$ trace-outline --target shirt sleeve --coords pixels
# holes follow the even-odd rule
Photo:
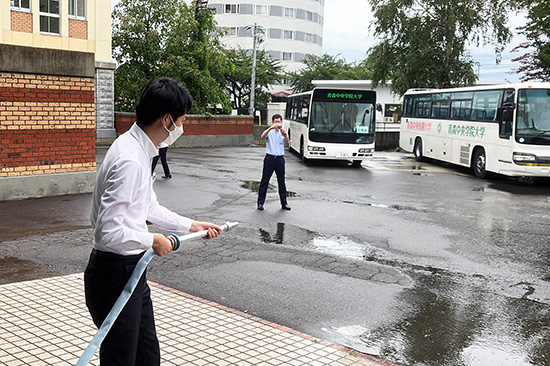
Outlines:
[[[112,247],[115,245],[120,249],[116,251],[127,249],[136,249],[136,242],[138,245],[138,249],[142,249],[146,250],[152,247],[154,236],[152,233],[141,231],[136,224],[139,220],[139,212],[132,212],[131,205],[137,195],[136,182],[140,182],[140,168],[137,162],[130,160],[121,160],[113,165],[107,174],[104,183],[104,191],[102,195],[97,217],[97,227],[95,231],[95,239],[98,244],[107,247]]]
[[[193,220],[189,218],[183,217],[159,204],[155,192],[151,186],[150,195],[151,199],[149,207],[148,220],[156,226],[162,229],[182,233],[188,233],[192,224]]]

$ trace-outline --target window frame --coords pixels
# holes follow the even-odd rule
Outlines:
[[[288,18],[296,18],[296,8],[286,7],[284,7],[283,13],[283,17]]]
[[[10,8],[11,10],[27,12],[31,12],[32,1],[30,0],[28,0],[28,9],[27,7],[23,7],[22,8],[21,3],[23,0],[10,0]],[[18,2],[18,5],[12,4],[12,2]]]
[[[255,13],[256,15],[267,16],[269,15],[269,6],[267,5],[260,5],[256,4],[255,7]],[[259,12],[258,9],[265,9],[265,12]]]
[[[224,14],[239,14],[239,4],[231,3],[227,3],[229,4],[225,4],[224,10]],[[234,9],[235,11],[233,12],[232,10]],[[230,11],[227,10],[229,9]]]
[[[76,19],[85,20],[87,15],[86,13],[87,1],[85,0],[68,0],[68,14],[69,18],[74,19]],[[83,13],[83,15],[78,15],[78,5],[79,1],[83,3],[82,9]],[[76,4],[74,5],[73,6],[73,11],[76,11],[76,14],[71,14],[71,4]]]
[[[39,24],[40,34],[53,35],[61,36],[61,0],[39,0],[39,5],[43,1],[47,3],[48,11],[52,2],[57,2],[58,6],[58,13],[45,12],[39,9]],[[58,19],[58,28],[57,32],[51,32],[51,26],[50,19]],[[43,18],[48,18],[48,30],[43,32],[42,28],[43,22]]]
[[[281,58],[282,56],[282,61],[292,61],[292,54],[294,53],[290,52],[282,52]],[[290,55],[289,58],[285,58],[285,55]]]

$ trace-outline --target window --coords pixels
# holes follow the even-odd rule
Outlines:
[[[294,31],[288,30],[284,30],[284,34],[283,38],[286,39],[294,39]]]
[[[309,21],[313,21],[313,12],[309,11],[306,11],[306,19]]]
[[[10,2],[11,8],[19,10],[30,10],[30,0],[10,0]]]
[[[443,101],[433,101],[432,116],[434,118],[447,119],[448,117],[450,102],[449,100],[445,100]]]
[[[225,7],[225,13],[227,14],[231,13],[232,14],[237,14],[239,11],[239,5],[237,4],[226,4]]]
[[[59,0],[40,0],[40,32],[54,34],[60,34],[60,27],[59,4]]]
[[[432,108],[432,117],[434,118],[447,119],[449,115],[450,100],[451,94],[449,93],[445,93],[439,94],[432,94],[433,101]]]
[[[496,121],[497,110],[500,102],[501,91],[480,91],[474,93],[474,98],[472,114],[472,119],[479,121]]]
[[[285,61],[291,61],[292,59],[292,53],[290,52],[283,52],[282,60]]]
[[[227,36],[234,37],[236,37],[238,34],[238,27],[228,27],[226,28],[227,32]]]
[[[73,17],[85,18],[86,14],[85,13],[86,4],[86,0],[69,0],[69,15]]]
[[[313,35],[310,33],[305,33],[305,42],[313,43]]]
[[[259,15],[268,15],[268,5],[256,5],[256,14]]]
[[[451,106],[451,118],[456,119],[468,120],[470,119],[472,100],[453,100]]]
[[[415,116],[416,117],[428,117],[430,116],[431,106],[431,101],[418,101],[416,105]]]
[[[294,8],[289,8],[285,7],[284,10],[284,17],[288,17],[295,18],[296,16],[296,9]]]

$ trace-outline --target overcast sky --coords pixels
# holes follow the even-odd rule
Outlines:
[[[324,14],[325,18],[323,34],[323,52],[332,55],[340,54],[348,62],[359,61],[365,58],[365,53],[374,43],[369,27],[372,17],[372,13],[368,0],[325,0]],[[502,52],[502,63],[496,66],[494,48],[490,46],[471,49],[475,61],[480,63],[479,74],[480,80],[502,81],[506,80],[513,81],[519,80],[519,76],[515,74],[507,74],[511,69],[516,68],[520,65],[510,61],[521,53],[511,53],[510,50],[520,41],[516,37],[507,49]],[[513,31],[520,24],[524,18],[512,16],[509,25]]]

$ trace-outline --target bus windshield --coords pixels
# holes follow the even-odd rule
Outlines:
[[[366,144],[374,142],[375,122],[375,108],[373,103],[345,101],[318,101],[314,100],[311,109],[309,136],[311,141],[320,142],[348,143],[353,144]]]
[[[518,95],[518,105],[516,131],[516,140],[521,143],[534,144],[550,144],[550,89],[520,89]]]

